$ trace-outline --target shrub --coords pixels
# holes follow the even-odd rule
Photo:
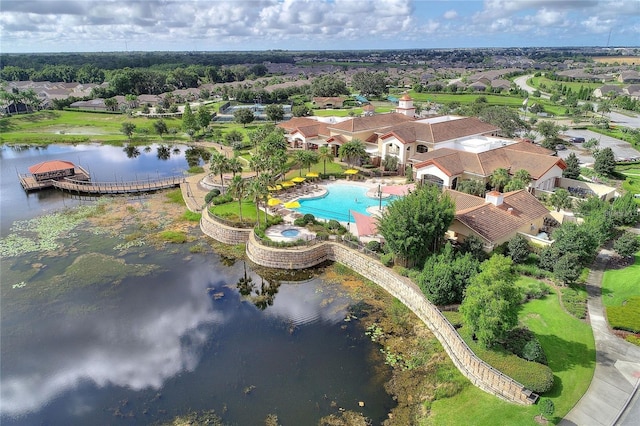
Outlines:
[[[529,361],[534,361],[541,364],[547,364],[547,359],[542,347],[534,333],[524,327],[520,327],[512,330],[508,333],[507,338],[503,344],[504,348],[518,356]]]
[[[524,291],[526,300],[539,299],[548,294],[549,294],[549,286],[542,282],[537,281],[535,282],[528,282],[526,286],[524,286]]]
[[[328,221],[326,225],[326,228],[330,230],[337,230],[343,227],[342,226],[337,220],[332,220],[334,219]],[[312,216],[314,215],[309,215]]]
[[[226,195],[221,195],[214,197],[210,200],[213,205],[219,205],[228,203],[233,201],[233,197],[230,195],[224,194]]]
[[[370,241],[366,244],[366,248],[371,251],[378,253],[382,251],[380,243],[377,241]]]
[[[549,399],[545,398],[540,403],[540,412],[543,417],[548,418],[552,416],[554,414],[555,410],[555,406],[553,401]]]
[[[509,240],[507,245],[508,249],[509,255],[512,259],[514,263],[519,264],[524,262],[528,258],[530,251],[530,247],[528,242],[522,235],[518,234],[510,240]]]
[[[566,288],[561,288],[563,306],[569,313],[577,318],[582,319],[586,318],[587,306],[587,295],[585,290],[574,287],[570,287]]]
[[[312,214],[306,213],[303,217],[305,224],[312,224],[316,222],[315,216]]]
[[[213,198],[218,197],[220,194],[220,190],[216,189],[212,189],[209,193],[206,194],[205,199],[205,203],[207,203],[207,204],[211,202]]]
[[[305,221],[303,217],[299,217],[294,220],[294,225],[297,226],[302,227],[306,226],[307,222]]]
[[[386,253],[381,256],[380,259],[381,262],[384,266],[389,267],[393,265],[393,254],[391,253]]]
[[[316,233],[316,239],[321,241],[325,241],[329,239],[329,233],[327,232],[321,231]]]

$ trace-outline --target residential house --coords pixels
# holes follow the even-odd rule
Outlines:
[[[315,108],[331,109],[334,108],[342,108],[345,100],[345,98],[339,97],[314,97],[312,101]]]
[[[600,87],[593,90],[593,97],[599,98],[608,97],[612,94],[616,96],[623,94],[622,86],[617,85],[604,85]]]

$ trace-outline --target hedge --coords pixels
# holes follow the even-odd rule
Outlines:
[[[636,333],[640,333],[640,296],[635,296],[629,298],[623,306],[611,306],[607,308],[607,317],[612,328]]]

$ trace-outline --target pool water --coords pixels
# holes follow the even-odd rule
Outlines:
[[[284,237],[295,237],[299,236],[300,232],[299,230],[295,229],[286,229],[281,232],[281,235]]]
[[[380,205],[380,200],[368,197],[366,194],[370,188],[355,185],[335,184],[327,185],[328,192],[325,197],[312,199],[300,199],[300,207],[295,210],[302,214],[313,214],[316,218],[329,220],[332,219],[342,222],[353,222],[354,220],[349,212],[354,211],[367,215],[369,215],[366,208]],[[381,200],[384,207],[393,197]]]

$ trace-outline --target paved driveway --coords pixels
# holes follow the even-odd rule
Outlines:
[[[573,151],[581,162],[587,164],[593,163],[594,159],[588,150],[581,148],[582,144],[573,144],[568,142],[568,137],[583,137],[587,141],[593,138],[598,139],[600,148],[610,147],[613,151],[616,161],[627,158],[640,157],[640,152],[627,142],[587,130],[570,130],[566,133],[567,141],[563,144],[569,149],[558,152],[558,157],[565,158]]]

